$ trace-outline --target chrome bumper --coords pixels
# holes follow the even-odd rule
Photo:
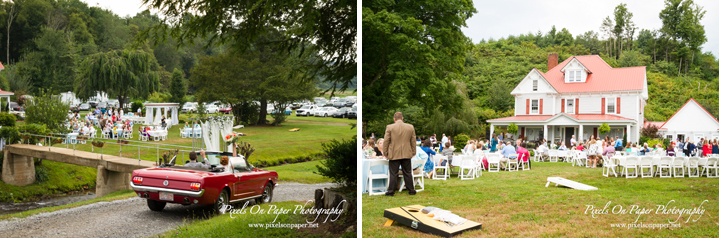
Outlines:
[[[133,183],[129,184],[131,185],[132,189],[136,191],[149,192],[166,192],[171,193],[175,195],[185,196],[192,197],[201,197],[204,193],[205,190],[203,189],[199,191],[191,191],[172,189],[153,187],[146,186],[136,185]]]

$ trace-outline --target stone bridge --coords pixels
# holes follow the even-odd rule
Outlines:
[[[51,147],[34,145],[15,144],[4,147],[4,158],[2,172],[2,180],[7,184],[22,186],[35,183],[35,168],[33,158],[40,158],[53,161],[97,168],[96,193],[96,197],[100,197],[119,190],[130,189],[131,176],[132,170],[154,167],[155,162],[108,155],[103,155],[96,153],[63,148]]]

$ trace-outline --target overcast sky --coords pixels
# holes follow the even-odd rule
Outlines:
[[[133,16],[147,9],[148,8],[142,5],[142,0],[80,0],[86,3],[90,6],[98,6],[104,9],[109,9],[120,17],[124,17],[128,15]],[[151,12],[156,13],[156,10]]]
[[[664,0],[632,0],[628,1],[608,0],[597,1],[557,0],[530,1],[526,0],[474,0],[474,5],[477,10],[476,14],[467,21],[467,27],[462,31],[476,43],[484,39],[492,38],[497,39],[511,35],[525,34],[529,32],[535,33],[540,30],[544,33],[548,32],[554,24],[558,31],[565,27],[574,37],[590,30],[597,31],[601,39],[603,37],[599,29],[604,18],[611,15],[613,20],[613,11],[616,6],[623,2],[627,4],[627,9],[633,13],[633,20],[638,29],[660,29],[662,24],[658,14],[664,7]],[[719,56],[719,0],[694,0],[694,2],[703,7],[706,13],[701,22],[705,29],[707,41],[702,47],[702,52],[711,51],[715,56]]]

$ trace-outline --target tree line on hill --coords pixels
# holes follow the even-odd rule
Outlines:
[[[445,133],[449,135],[467,134],[474,138],[484,137],[489,128],[485,120],[513,115],[514,98],[510,93],[532,68],[547,72],[547,57],[549,53],[558,53],[560,62],[574,55],[599,54],[611,67],[647,66],[649,98],[644,117],[651,121],[665,121],[690,98],[694,98],[716,117],[719,113],[719,61],[711,52],[701,52],[701,45],[706,42],[704,27],[699,22],[707,12],[691,0],[665,0],[665,7],[657,17],[663,24],[660,29],[639,29],[632,21],[632,14],[625,4],[618,5],[597,30],[574,36],[565,29],[558,30],[553,26],[549,32],[530,33],[498,39],[481,40],[479,44],[472,44],[464,35],[450,34],[455,37],[450,41],[430,41],[439,45],[425,50],[431,52],[446,48],[465,49],[442,57],[429,58],[428,53],[420,56],[434,60],[424,66],[434,73],[429,75],[416,73],[408,74],[398,70],[416,61],[405,57],[388,55],[377,59],[367,58],[367,46],[388,44],[370,36],[364,36],[365,52],[365,61],[378,64],[386,60],[390,70],[372,75],[363,71],[363,122],[366,134],[372,132],[379,136],[384,132],[384,126],[392,122],[391,115],[395,110],[404,112],[406,122],[414,124],[418,135],[428,135]],[[406,21],[415,24],[423,24],[429,32],[457,32],[474,10],[469,3],[464,9],[470,10],[470,14],[459,14],[457,9],[451,16],[442,14],[443,21],[421,22]],[[365,34],[371,31],[373,26],[385,24],[391,19],[414,14],[414,18],[420,19],[429,14],[420,9],[400,7],[404,3],[398,3],[388,8],[401,9],[412,14],[379,17],[380,13],[392,15],[383,8],[373,9],[374,5],[365,6],[374,11],[363,19],[371,29],[364,29]],[[401,31],[385,32],[391,38],[405,44],[430,40],[432,36],[416,35]],[[383,81],[387,85],[400,86],[384,90],[375,88],[375,84]],[[451,62],[463,62],[458,66],[447,67]],[[435,22],[452,23],[440,26]],[[413,89],[416,84],[425,89]]]

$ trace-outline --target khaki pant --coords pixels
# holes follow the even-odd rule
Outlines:
[[[517,162],[517,159],[510,159],[506,158],[502,157],[504,158],[500,158],[500,166],[501,170],[505,170],[506,168],[506,163],[509,161],[514,163]]]

